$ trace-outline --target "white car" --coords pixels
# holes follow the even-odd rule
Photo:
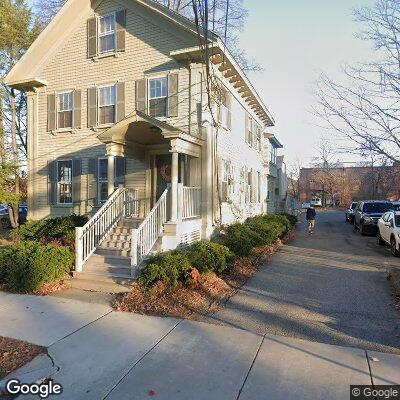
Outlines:
[[[382,216],[378,221],[377,243],[381,245],[385,244],[389,244],[391,248],[391,253],[395,256],[400,256],[400,212],[392,210],[385,213]]]
[[[303,202],[302,205],[302,209],[306,209],[310,208],[311,204],[307,202]]]
[[[313,197],[310,202],[313,206],[320,207],[322,207],[322,200],[318,197]]]

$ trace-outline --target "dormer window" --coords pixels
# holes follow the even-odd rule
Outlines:
[[[99,18],[99,38],[98,42],[99,46],[99,54],[107,53],[111,52],[115,52],[116,45],[115,40],[115,28],[116,24],[115,13],[112,13]]]

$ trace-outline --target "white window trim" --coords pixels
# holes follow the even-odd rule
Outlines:
[[[108,127],[113,126],[116,122],[116,118],[117,98],[117,83],[111,83],[109,84],[105,84],[98,86],[97,87],[97,127]],[[106,106],[101,106],[104,107],[114,105],[114,122],[110,123],[102,124],[100,124],[100,89],[110,87],[111,87],[114,86],[115,88],[115,102],[114,104],[110,104]]]
[[[150,115],[150,100],[163,99],[167,99],[166,106],[166,115],[164,116],[158,117],[154,117],[161,120],[163,119],[167,119],[169,114],[169,106],[168,102],[169,92],[169,74],[165,75],[164,73],[164,75],[160,75],[150,76],[146,78],[147,80],[147,109]],[[150,81],[152,80],[156,80],[158,79],[166,79],[167,83],[167,92],[166,96],[156,97],[150,98]]]
[[[73,189],[73,159],[58,159],[56,162],[56,175],[57,181],[56,179],[57,191],[56,195],[57,197],[57,205],[60,206],[69,206],[73,205],[73,200],[74,196]],[[59,179],[59,175],[58,177],[59,171],[58,166],[60,162],[71,162],[71,202],[69,203],[62,203],[60,202],[59,189],[59,185],[61,182]]]
[[[100,16],[96,19],[98,19],[97,24],[97,51],[99,56],[102,56],[116,53],[116,44],[117,46],[116,39],[116,11],[109,13]],[[112,15],[114,19],[114,32],[100,33],[100,20],[107,17]],[[113,50],[105,51],[101,51],[100,48],[100,38],[103,37],[111,35],[112,33],[114,36],[114,48]]]

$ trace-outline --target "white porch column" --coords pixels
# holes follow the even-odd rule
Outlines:
[[[114,171],[115,157],[112,155],[108,155],[108,196],[110,196],[114,191],[114,187],[115,175]]]
[[[173,151],[172,154],[172,160],[171,183],[171,220],[172,222],[176,222],[177,218],[178,198],[178,173],[179,155],[177,151]]]

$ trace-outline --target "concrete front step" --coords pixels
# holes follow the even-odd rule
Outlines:
[[[127,234],[112,233],[104,240],[107,241],[131,241],[131,237],[132,237],[131,233]]]
[[[114,273],[102,271],[103,272],[96,272],[84,270],[83,272],[74,272],[73,275],[74,278],[82,280],[90,280],[109,283],[113,283],[125,285],[131,285],[134,281],[131,276],[130,271],[127,273]]]
[[[113,247],[109,247],[105,248],[100,247],[96,250],[96,254],[102,255],[106,257],[113,256],[119,256],[126,257],[130,257],[130,253],[131,253],[130,249],[122,249]]]
[[[145,219],[135,218],[130,218],[128,219],[122,219],[118,221],[117,226],[117,227],[126,228],[130,228],[130,229],[139,227],[139,226],[143,221]]]
[[[131,284],[122,284],[116,283],[111,280],[110,282],[98,280],[94,275],[93,279],[88,278],[88,279],[73,278],[65,282],[71,287],[77,289],[96,292],[107,293],[125,293],[131,290]]]
[[[130,237],[132,230],[132,228],[122,227],[118,227],[118,226],[114,228],[112,233],[109,235],[129,235]]]
[[[83,270],[83,272],[101,274],[107,275],[110,274],[115,274],[119,276],[124,276],[130,277],[131,271],[131,267],[129,266],[113,265],[86,265]]]
[[[100,246],[100,248],[111,248],[126,249],[130,249],[131,247],[131,242],[129,241],[110,240],[105,240]]]
[[[87,266],[109,266],[126,267],[130,267],[131,263],[130,257],[125,257],[111,254],[107,255],[102,255],[97,253],[98,249],[85,263],[83,269]]]

